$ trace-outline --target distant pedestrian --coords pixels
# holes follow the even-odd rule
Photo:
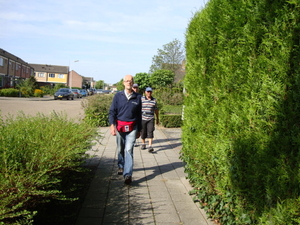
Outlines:
[[[159,124],[159,113],[156,100],[152,95],[152,89],[151,87],[147,87],[145,91],[145,96],[142,97],[142,129],[141,134],[142,144],[141,148],[142,150],[146,149],[146,139],[147,137],[149,143],[148,148],[149,153],[154,151],[154,150],[152,146],[154,136],[155,124],[155,116],[153,115],[156,115],[156,124]]]
[[[134,83],[132,87],[133,91],[139,95],[141,95],[139,92],[139,85],[136,83]],[[138,139],[137,137],[136,142],[134,146],[134,147],[138,147],[139,146]]]
[[[141,126],[141,96],[136,94],[132,89],[133,83],[133,75],[126,75],[123,80],[123,83],[125,87],[124,91],[121,91],[115,94],[110,108],[109,115],[110,131],[113,136],[116,136],[118,155],[118,174],[123,176],[125,180],[124,183],[129,185],[132,181],[133,165],[133,150],[136,139],[140,136]]]
[[[139,91],[139,85],[135,83],[136,84],[133,84],[132,88],[134,92],[138,93],[136,94],[140,94]]]

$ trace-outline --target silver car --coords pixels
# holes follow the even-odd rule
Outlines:
[[[80,90],[76,89],[71,89],[72,93],[73,93],[75,98],[82,98],[82,93],[81,95]]]

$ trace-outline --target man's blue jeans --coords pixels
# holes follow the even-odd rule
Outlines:
[[[136,135],[137,131],[135,128],[133,131],[129,132],[117,132],[116,141],[117,141],[118,159],[118,167],[124,169],[123,176],[132,176],[133,168],[133,150],[136,139]]]

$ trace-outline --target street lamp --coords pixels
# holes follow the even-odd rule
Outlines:
[[[99,71],[96,70],[94,71],[93,72],[91,76],[90,83],[92,84],[93,73],[94,75],[94,73]],[[93,88],[95,88],[95,85],[93,85]]]
[[[70,82],[69,86],[71,90],[72,88],[72,78],[73,74],[71,68],[71,62],[69,62],[69,73],[68,73],[70,77],[69,82],[70,80]],[[76,63],[74,62],[79,62],[79,60],[76,60],[72,62]]]

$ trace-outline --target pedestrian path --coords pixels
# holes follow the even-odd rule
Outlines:
[[[109,127],[99,128],[103,136],[99,142],[87,153],[94,156],[87,162],[91,165],[96,165],[97,169],[77,219],[76,225],[104,225],[108,224],[113,225],[139,225],[137,224],[162,225],[180,224],[191,225],[215,225],[212,221],[206,218],[205,212],[199,208],[199,204],[193,202],[192,198],[188,193],[192,188],[186,178],[182,161],[178,158],[181,147],[180,137],[181,133],[180,128],[165,128],[157,127],[154,134],[155,138],[153,144],[154,152],[150,153],[146,150],[141,150],[140,146],[134,147],[134,159],[133,182],[129,185],[125,185],[123,177],[117,174],[117,157],[115,136],[110,136]]]

